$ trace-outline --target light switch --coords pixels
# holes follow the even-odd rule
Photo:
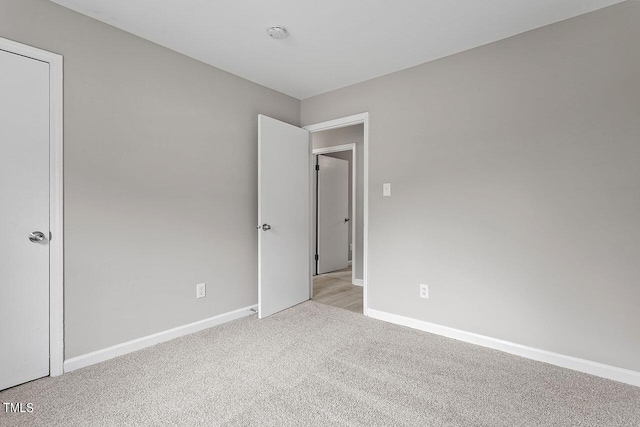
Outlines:
[[[383,196],[388,197],[386,196],[391,196],[391,183],[384,183],[383,186]]]

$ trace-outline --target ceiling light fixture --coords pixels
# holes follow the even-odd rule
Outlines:
[[[286,28],[281,26],[273,26],[268,29],[268,34],[271,38],[279,40],[282,39],[286,38],[288,34]]]

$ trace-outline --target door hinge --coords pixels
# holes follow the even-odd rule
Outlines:
[[[315,166],[315,170],[318,171],[319,171],[320,167],[319,164],[316,164]]]
[[[318,254],[315,254],[315,261],[318,261],[319,259],[319,258]]]
[[[52,234],[53,233],[49,232],[49,241],[53,240],[52,239]]]

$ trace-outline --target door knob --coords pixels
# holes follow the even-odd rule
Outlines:
[[[346,222],[350,221],[350,218],[345,218],[344,221]]]
[[[271,229],[271,226],[265,223],[265,224],[261,225],[263,226],[258,226],[258,229],[260,229],[260,227],[263,231],[267,231]]]
[[[29,238],[30,241],[34,243],[36,243],[40,242],[44,240],[45,236],[42,232],[38,231],[33,231],[35,232],[30,233]]]

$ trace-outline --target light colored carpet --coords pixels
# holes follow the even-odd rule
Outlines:
[[[313,297],[314,301],[330,305],[357,313],[363,314],[363,286],[352,285],[352,271],[350,267],[346,269],[320,275],[314,276],[313,281]]]
[[[0,412],[0,424],[4,426],[111,426],[115,425],[262,426],[298,425],[365,426],[640,426],[640,388],[630,386],[383,322],[315,302],[307,302],[263,320],[248,317],[58,377],[41,379],[0,393],[0,402],[33,402],[35,410],[32,414],[10,415]]]

